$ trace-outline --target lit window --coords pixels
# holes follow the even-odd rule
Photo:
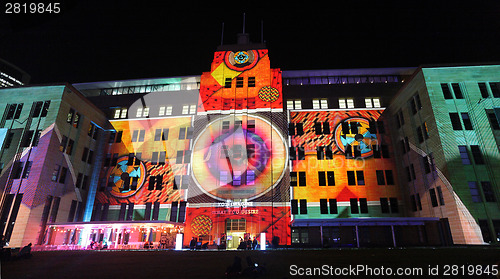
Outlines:
[[[120,118],[121,113],[121,109],[116,109],[114,115],[113,119],[114,118],[115,119]]]
[[[165,115],[172,115],[172,106],[167,106],[165,110]]]
[[[374,98],[365,98],[365,102],[366,108],[377,108],[381,107],[380,102],[380,98],[376,97]]]
[[[373,107],[372,103],[372,99],[370,98],[365,98],[365,102],[366,108],[371,108]]]
[[[313,109],[327,109],[328,107],[328,103],[327,99],[313,99]]]
[[[192,104],[194,105],[190,105],[190,109],[189,113],[191,114],[195,114],[196,112],[196,104]]]
[[[183,105],[182,110],[182,114],[189,114],[189,105]]]
[[[159,116],[165,115],[165,111],[166,107],[165,106],[161,106],[159,109]]]
[[[127,116],[127,109],[125,108],[123,109],[121,109],[121,113],[120,118],[126,118]]]
[[[351,98],[339,98],[339,108],[343,109],[348,108],[354,108],[354,100]]]
[[[320,107],[320,100],[318,99],[314,99],[312,100],[313,104],[313,109],[319,109]]]
[[[328,103],[327,99],[322,99],[321,98],[320,103],[322,109],[327,109],[328,107]]]
[[[348,98],[346,99],[347,103],[347,107],[350,108],[354,108],[354,100],[352,98]]]
[[[294,102],[295,106],[295,109],[302,109],[301,102],[301,100],[295,100]]]
[[[138,108],[137,110],[136,117],[142,117],[142,114],[143,108]]]

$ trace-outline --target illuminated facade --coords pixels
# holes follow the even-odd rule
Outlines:
[[[454,68],[411,68],[287,71],[271,68],[268,50],[262,45],[243,40],[236,45],[222,45],[216,51],[209,71],[197,76],[89,83],[57,86],[36,86],[0,90],[1,97],[16,95],[16,101],[5,99],[2,127],[2,202],[1,221],[10,246],[19,246],[32,242],[44,247],[82,248],[94,241],[110,248],[141,248],[151,241],[155,247],[172,247],[178,234],[182,234],[184,247],[193,239],[212,248],[236,249],[241,239],[265,236],[269,245],[332,247],[447,245],[454,243],[477,244],[498,241],[492,235],[498,234],[498,178],[492,170],[498,166],[498,102],[497,66],[462,68],[467,74],[456,74]],[[454,160],[463,145],[484,147],[483,162],[464,166],[468,172],[453,172]],[[470,113],[474,130],[463,137],[449,129],[448,116],[454,113],[454,104]],[[461,85],[463,100],[453,100],[437,93],[445,83],[455,90],[454,83]],[[480,111],[471,105],[479,90],[484,100]],[[452,141],[449,133],[455,133],[457,151],[445,143]],[[20,103],[34,103],[31,111],[19,108]],[[479,120],[487,117],[492,125],[490,130]],[[467,180],[477,182],[463,185],[462,173],[467,173]],[[469,81],[473,75],[482,76],[481,80]]]

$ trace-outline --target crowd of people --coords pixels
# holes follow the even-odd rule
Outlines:
[[[239,250],[256,250],[259,244],[255,236],[253,239],[253,242],[250,237],[247,237],[245,241],[241,236],[240,239],[240,243],[238,247]]]

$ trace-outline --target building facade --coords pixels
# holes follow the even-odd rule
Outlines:
[[[1,181],[2,197],[1,226],[9,246],[17,247],[32,242],[44,247],[83,248],[93,242],[113,248],[159,247],[171,247],[182,234],[184,247],[193,240],[214,248],[236,249],[242,239],[256,238],[273,246],[350,247],[442,245],[497,243],[500,231],[498,174],[493,171],[499,167],[499,66],[439,67],[287,71],[272,68],[266,45],[251,43],[242,35],[237,45],[221,45],[216,51],[209,71],[196,76],[90,83],[54,86],[33,86],[0,90],[4,109],[2,122]]]
[[[19,68],[12,64],[0,58],[0,88],[3,87],[21,86],[29,84],[30,76],[25,72]]]

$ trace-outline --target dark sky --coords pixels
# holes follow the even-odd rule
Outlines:
[[[237,33],[242,31],[243,13],[246,13],[246,30],[251,36],[252,41],[261,42],[261,20],[264,25],[264,39],[268,46],[272,66],[283,70],[418,66],[424,64],[497,62],[500,58],[498,39],[500,35],[500,1],[462,1],[415,1],[328,1],[328,5],[321,1],[261,1],[257,4],[251,2],[182,1],[141,1],[87,0],[83,1],[62,1],[60,14],[29,15],[6,15],[4,2],[0,16],[0,57],[20,67],[32,76],[32,83],[69,82],[82,82],[139,78],[196,75],[209,70],[214,51],[220,43],[222,21],[225,25],[224,40],[226,44],[235,42]]]

